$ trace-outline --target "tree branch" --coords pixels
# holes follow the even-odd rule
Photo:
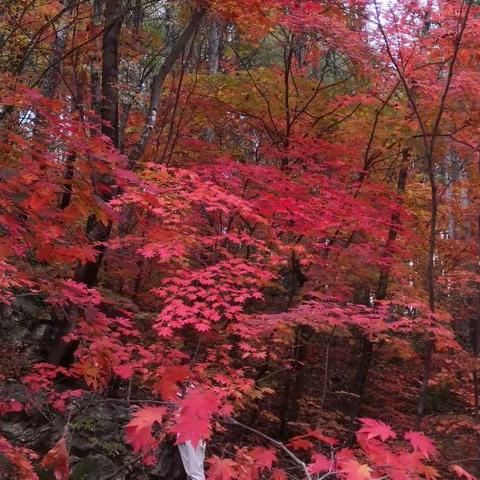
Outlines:
[[[306,464],[300,459],[289,449],[282,443],[267,435],[232,418],[233,417],[229,417],[223,420],[224,423],[240,427],[257,435],[263,438],[281,450],[295,462],[302,470],[307,480],[312,480],[312,477],[309,472]]]
[[[189,23],[176,42],[171,51],[167,56],[163,64],[160,69],[154,77],[151,86],[151,95],[147,118],[144,128],[139,141],[129,155],[129,168],[134,168],[136,163],[144,152],[156,122],[158,110],[162,93],[164,81],[176,62],[183,52],[188,42],[199,26],[207,11],[206,8],[200,8],[193,13]]]

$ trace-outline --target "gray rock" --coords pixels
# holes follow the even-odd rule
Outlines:
[[[4,435],[13,439],[16,439],[16,441],[25,441],[25,436],[24,434],[28,426],[25,422],[12,422],[2,421],[0,424],[0,429]]]

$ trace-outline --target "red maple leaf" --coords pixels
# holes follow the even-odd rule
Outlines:
[[[287,475],[285,471],[281,469],[276,468],[272,470],[271,475],[271,480],[287,480]]]
[[[125,427],[127,441],[131,444],[134,451],[137,452],[141,452],[145,454],[149,453],[152,449],[157,447],[158,443],[156,439],[152,435],[152,427],[155,422],[160,423],[167,412],[166,408],[162,407],[146,407],[135,412],[131,420]]]
[[[171,366],[165,366],[159,369],[158,380],[155,385],[155,389],[159,392],[163,399],[167,400],[171,400],[176,398],[178,390],[178,386],[177,383],[186,380],[189,375],[189,370],[187,366],[175,365]]]
[[[379,437],[383,442],[390,438],[396,438],[396,433],[388,425],[383,422],[368,418],[361,418],[360,420],[363,425],[358,434],[366,434],[368,440]]]
[[[307,451],[313,449],[314,445],[311,441],[304,438],[298,437],[297,437],[293,439],[286,445],[290,448],[294,450],[303,450]]]
[[[17,470],[19,477],[23,480],[38,480],[39,478],[35,472],[32,464],[29,459],[37,458],[36,454],[29,450],[24,448],[17,448],[12,446],[4,437],[0,436],[0,454],[11,462]]]
[[[329,472],[332,468],[333,462],[324,455],[319,453],[315,453],[312,457],[313,462],[308,465],[308,469],[311,474],[315,474],[325,472]]]
[[[198,389],[194,389],[189,392],[185,399],[181,401],[180,412],[178,419],[172,429],[173,432],[177,434],[177,438],[176,445],[191,441],[194,446],[198,445],[199,441],[210,437],[210,422],[212,415],[219,410],[219,403],[216,395],[211,391],[205,391]]]
[[[371,477],[371,469],[367,466],[369,465],[361,464],[356,460],[352,459],[345,462],[342,466],[340,471],[345,475],[346,480],[369,480]]]
[[[43,459],[41,463],[42,468],[47,469],[53,469],[55,478],[57,480],[68,480],[69,476],[69,472],[68,451],[66,445],[65,437],[61,437],[54,447],[50,450]]]
[[[412,446],[413,450],[417,450],[426,458],[435,457],[438,452],[436,448],[432,442],[427,436],[420,432],[409,431],[405,435],[405,439],[409,441]]]
[[[237,473],[237,463],[230,459],[222,459],[215,455],[207,461],[210,463],[209,474],[209,480],[230,480],[238,478]]]
[[[132,377],[133,373],[133,369],[131,365],[126,364],[124,365],[117,365],[113,367],[113,370],[116,375],[125,380],[127,380]]]
[[[309,431],[306,435],[314,438],[326,444],[332,446],[340,444],[338,443],[340,442],[336,439],[325,435],[321,432],[317,430]]]
[[[275,451],[271,449],[267,449],[262,447],[256,447],[249,452],[249,456],[253,459],[257,467],[261,469],[271,469],[273,464],[277,461],[277,459]]]

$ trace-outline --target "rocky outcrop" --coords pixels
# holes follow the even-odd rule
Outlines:
[[[130,417],[130,410],[124,401],[88,395],[76,402],[67,430],[71,470],[71,480],[185,480],[185,475],[177,448],[172,443],[164,443],[158,451],[158,463],[153,467],[145,467],[138,455],[134,455],[126,443],[124,437],[124,425]],[[41,454],[46,453],[55,443],[65,429],[65,416],[53,415],[48,411],[32,413],[9,414],[0,419],[0,433],[16,445],[27,447]],[[51,479],[51,472],[39,471],[40,479]]]

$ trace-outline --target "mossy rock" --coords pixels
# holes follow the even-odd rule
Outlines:
[[[71,480],[101,480],[112,474],[118,467],[108,458],[99,454],[92,454],[76,463],[72,469]]]

